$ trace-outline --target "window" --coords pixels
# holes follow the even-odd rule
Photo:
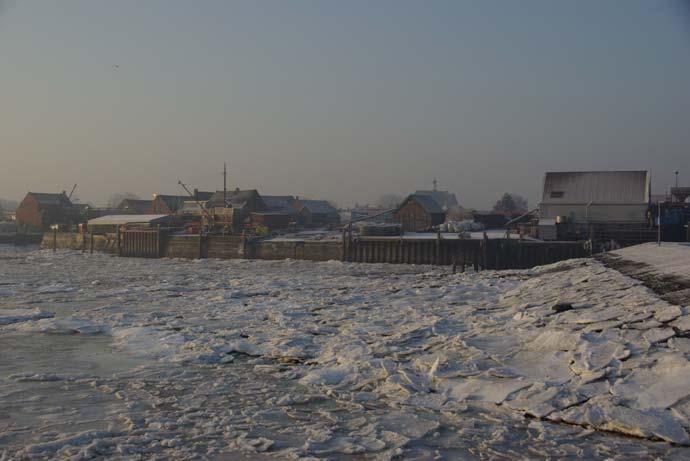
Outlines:
[[[550,198],[563,198],[564,194],[564,192],[562,191],[551,191],[550,196]]]

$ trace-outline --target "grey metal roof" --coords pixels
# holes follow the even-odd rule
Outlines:
[[[587,172],[547,172],[544,181],[542,204],[585,204],[589,203],[610,204],[643,204],[649,202],[649,175],[647,171],[591,171]]]
[[[440,205],[429,195],[419,194],[411,194],[405,199],[401,205],[401,207],[405,205],[409,200],[414,200],[427,212],[431,214],[440,214],[444,212]]]
[[[430,196],[443,208],[447,209],[453,207],[458,206],[458,202],[456,198],[455,194],[451,193],[447,191],[431,190],[419,190],[415,192],[415,195],[423,195]]]

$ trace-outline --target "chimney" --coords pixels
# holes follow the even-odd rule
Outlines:
[[[194,188],[194,199],[198,201],[199,193],[198,188]]]

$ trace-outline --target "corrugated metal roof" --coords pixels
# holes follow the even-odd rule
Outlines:
[[[585,204],[589,203],[610,204],[639,204],[648,203],[649,197],[648,187],[649,181],[647,171],[592,171],[588,172],[547,172],[544,181],[542,204]]]
[[[87,225],[122,225],[140,223],[151,223],[157,221],[165,221],[170,217],[167,215],[156,214],[152,215],[133,215],[109,215],[89,220]]]

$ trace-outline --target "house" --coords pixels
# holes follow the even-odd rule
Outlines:
[[[186,201],[195,200],[201,202],[207,202],[214,194],[210,192],[199,191],[194,189],[194,199],[188,195],[172,195],[154,194],[152,206],[149,212],[155,214],[173,214],[182,209]]]
[[[395,221],[400,223],[404,232],[415,232],[428,231],[434,226],[441,224],[445,221],[445,213],[441,206],[429,195],[425,194],[410,194],[393,213]]]
[[[216,208],[233,208],[235,212],[239,212],[247,216],[252,212],[259,211],[267,211],[267,207],[257,190],[242,190],[236,189],[232,191],[216,191],[209,199],[206,203],[207,209]]]
[[[542,200],[539,206],[539,219],[555,219],[559,222],[566,221],[573,224],[604,223],[625,223],[642,224],[646,223],[650,199],[650,177],[648,171],[590,171],[586,172],[547,172],[544,178]]]
[[[124,199],[116,208],[125,214],[146,214],[152,211],[153,204],[153,200],[129,199]]]
[[[587,171],[585,172],[547,172],[544,178],[542,198],[539,208],[539,237],[543,239],[583,239],[614,240],[620,244],[629,244],[647,241],[653,237],[653,232],[648,232],[648,213],[650,205],[650,177],[648,171]],[[630,241],[632,235],[637,236]]]
[[[430,197],[445,211],[451,210],[459,207],[455,194],[451,193],[447,191],[440,191],[435,189],[431,190],[419,190],[415,192],[415,195],[425,195]]]
[[[261,197],[267,207],[267,211],[274,212],[282,212],[290,214],[294,213],[298,210],[295,209],[295,204],[297,200],[295,197],[288,195],[281,196],[277,195],[261,195]]]
[[[16,217],[17,223],[22,229],[31,230],[47,230],[54,224],[70,226],[77,223],[79,218],[79,211],[72,203],[64,191],[61,193],[43,193],[29,192],[22,201],[16,211]]]
[[[324,200],[300,200],[297,205],[299,210],[298,215],[298,221],[303,225],[309,227],[323,227],[340,224],[340,215],[337,209]]]

